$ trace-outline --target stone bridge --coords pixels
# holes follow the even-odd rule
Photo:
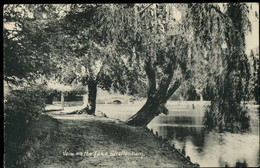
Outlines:
[[[96,103],[99,104],[127,104],[133,100],[132,96],[118,94],[116,93],[111,94],[107,92],[102,90],[98,90],[97,95]],[[87,94],[83,96],[84,98],[84,104],[87,103],[87,97],[88,95]]]
[[[100,98],[101,102],[103,100],[105,104],[128,104],[129,100],[130,102],[130,97],[122,95],[123,96],[119,95],[115,96],[111,95],[109,96],[101,98],[103,97]]]

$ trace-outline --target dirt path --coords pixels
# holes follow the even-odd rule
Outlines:
[[[193,165],[189,163],[184,159],[180,157],[179,153],[175,151],[154,136],[149,130],[142,127],[137,127],[129,126],[120,121],[103,117],[97,117],[85,115],[61,115],[53,113],[49,116],[45,115],[36,123],[32,127],[31,134],[34,134],[37,139],[31,149],[28,155],[29,161],[26,167],[46,167],[50,168],[61,167],[112,167],[110,168],[119,167],[192,167]]]

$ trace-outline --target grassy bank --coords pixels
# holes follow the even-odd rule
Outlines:
[[[142,127],[134,127],[126,125],[122,122],[108,118],[83,115],[51,115],[51,117],[47,115],[42,115],[39,120],[33,123],[28,131],[27,137],[33,142],[23,160],[25,167],[31,168],[38,167],[51,167],[49,168],[62,167],[161,167],[192,167],[193,165],[184,158],[180,156],[179,152],[173,149],[165,143],[156,138],[149,130]]]

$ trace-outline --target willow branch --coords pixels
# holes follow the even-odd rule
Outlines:
[[[153,3],[150,4],[141,11],[137,13],[140,15],[141,16],[145,10],[149,8],[152,4]]]
[[[145,69],[149,82],[148,98],[149,97],[151,97],[156,91],[156,80],[155,71],[153,67],[152,68],[151,58],[149,57],[145,64]]]
[[[181,85],[181,81],[180,80],[176,80],[174,84],[172,85],[168,91],[167,95],[166,96],[167,99],[169,99],[173,94],[180,86]]]

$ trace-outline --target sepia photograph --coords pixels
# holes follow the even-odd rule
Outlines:
[[[81,3],[3,4],[3,72],[4,138],[3,167],[9,168],[150,168],[233,167],[260,167],[259,122],[259,3],[233,2],[223,3]]]

